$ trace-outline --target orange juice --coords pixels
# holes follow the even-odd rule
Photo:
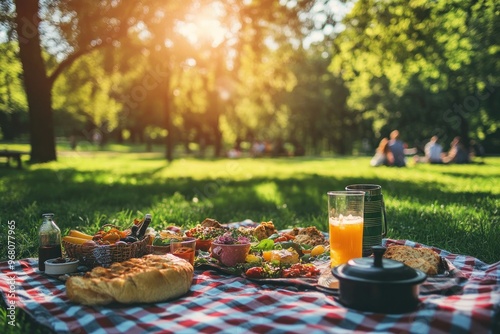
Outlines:
[[[347,216],[349,217],[334,218],[330,218],[329,223],[329,237],[331,261],[331,267],[346,263],[350,259],[362,257],[363,225],[363,217],[357,217]]]

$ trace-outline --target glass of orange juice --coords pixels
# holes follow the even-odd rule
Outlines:
[[[190,237],[186,237],[180,240],[171,239],[170,244],[171,252],[172,254],[189,262],[193,267],[194,265],[195,254],[196,248],[196,238]]]
[[[328,197],[329,240],[330,244],[331,268],[345,263],[350,259],[362,257],[364,202],[365,192],[361,191],[331,191],[327,193]]]

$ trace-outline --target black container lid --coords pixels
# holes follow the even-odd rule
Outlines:
[[[374,253],[374,257],[357,258],[348,261],[348,263],[333,268],[332,273],[336,278],[368,283],[381,284],[391,283],[392,284],[418,284],[424,281],[427,277],[425,273],[414,269],[400,262],[382,258],[386,248],[378,245],[371,248]]]

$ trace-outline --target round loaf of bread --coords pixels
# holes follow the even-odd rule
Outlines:
[[[122,262],[112,264],[109,268],[97,267],[84,276],[72,276],[66,282],[66,292],[69,299],[74,302],[85,305],[103,305],[115,302],[128,304],[133,303],[147,303],[164,301],[176,298],[188,292],[191,286],[194,270],[190,263],[171,254],[164,255],[147,255],[141,258],[135,258]]]

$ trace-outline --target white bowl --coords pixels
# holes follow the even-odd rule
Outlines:
[[[56,262],[61,259],[59,258],[57,259],[50,259],[45,261],[45,274],[52,275],[62,275],[70,273],[76,272],[79,264],[79,260],[69,259],[64,259],[67,261],[62,263]]]

